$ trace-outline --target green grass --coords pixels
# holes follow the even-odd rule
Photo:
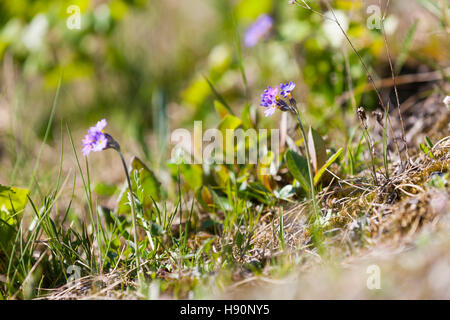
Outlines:
[[[363,104],[369,115],[380,104],[390,106],[375,84],[378,78],[391,76],[380,70],[388,67],[384,58],[377,53],[386,36],[383,32],[366,30],[362,22],[352,21],[342,43],[353,49],[348,56],[339,48],[332,47],[322,28],[321,6],[314,4],[310,10],[273,1],[266,5],[277,18],[272,35],[251,49],[240,46],[245,27],[261,13],[246,0],[236,7],[217,1],[217,18],[200,40],[184,19],[177,28],[184,37],[185,27],[194,45],[178,37],[176,42],[180,47],[160,48],[152,42],[152,49],[161,55],[152,59],[142,59],[152,53],[121,24],[121,19],[113,14],[107,31],[86,30],[77,35],[86,43],[98,36],[105,42],[104,54],[73,46],[71,37],[62,32],[63,44],[55,44],[55,52],[75,52],[63,75],[41,60],[42,78],[50,90],[35,93],[27,79],[19,79],[17,85],[31,90],[16,90],[17,105],[6,103],[14,112],[8,113],[11,124],[1,128],[0,148],[0,299],[10,299],[104,297],[154,299],[163,297],[178,298],[212,298],[255,279],[274,281],[321,264],[336,266],[347,257],[355,257],[375,244],[423,226],[437,217],[427,199],[448,192],[448,143],[448,131],[425,138],[425,144],[410,147],[415,167],[397,163],[402,158],[393,132],[397,113],[385,107],[381,131],[372,115],[360,125],[354,108]],[[270,164],[187,164],[168,161],[168,130],[191,125],[192,120],[202,120],[204,128],[267,129],[285,127],[286,143],[279,154],[267,153]],[[287,76],[298,82],[293,94],[299,102],[299,133],[289,117],[285,123],[279,110],[274,118],[264,118],[259,107],[259,93],[268,85],[288,81]],[[109,131],[121,143],[120,156],[111,149],[80,157],[82,136],[91,124],[106,115]],[[413,40],[420,31],[416,22],[407,28],[405,44],[391,51],[399,55],[394,64],[397,72],[415,65]],[[22,71],[34,64],[35,53],[23,53],[8,45],[6,49]],[[425,91],[428,99],[441,99],[443,84],[435,82],[436,89]],[[139,6],[130,3],[131,17],[140,23]],[[350,92],[353,103],[339,105],[336,101]],[[251,140],[240,146],[248,153],[254,146]],[[90,75],[80,80],[74,70],[83,70]],[[256,142],[272,137],[258,131]],[[41,112],[38,107],[51,103],[50,112]],[[341,4],[334,4],[337,10],[352,11]],[[48,26],[53,32],[61,29],[58,23]],[[412,198],[419,209],[410,213]],[[104,61],[104,67],[99,67],[92,61]],[[367,76],[373,88],[366,90]],[[376,178],[380,172],[384,172],[385,180]],[[418,224],[400,220],[409,217]],[[159,10],[167,9],[164,4],[157,4]],[[260,174],[267,167],[271,175]],[[437,66],[431,53],[429,60]]]

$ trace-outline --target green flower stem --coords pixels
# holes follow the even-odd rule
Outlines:
[[[316,221],[319,222],[318,208],[317,205],[315,195],[314,179],[313,176],[312,169],[309,152],[308,145],[307,137],[301,120],[297,109],[296,106],[293,106],[292,109],[296,115],[301,131],[304,140],[306,152],[305,152],[307,160],[308,166],[308,170],[310,183],[310,187],[311,197],[315,214]]]
[[[132,222],[133,226],[134,235],[134,239],[136,258],[136,265],[138,277],[139,277],[140,273],[140,257],[138,244],[137,237],[137,227],[136,218],[135,207],[134,194],[133,196],[131,181],[129,175],[127,166],[123,155],[120,149],[116,149],[118,152],[121,158],[126,176],[129,190],[129,196],[131,203]]]

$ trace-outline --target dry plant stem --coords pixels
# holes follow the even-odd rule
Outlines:
[[[372,168],[372,172],[374,183],[377,187],[378,183],[378,181],[376,175],[375,161],[375,157],[373,149],[373,143],[371,139],[366,125],[362,123],[363,131],[364,134],[367,141],[368,146],[369,150],[369,153],[371,157]]]
[[[138,277],[139,277],[140,271],[140,257],[137,238],[137,229],[136,220],[135,205],[134,196],[132,192],[132,187],[126,163],[124,157],[122,153],[119,148],[119,150],[117,150],[121,158],[124,169],[126,175],[129,191],[129,197],[131,202],[131,206],[132,220],[134,236],[134,240],[136,256],[136,265]]]
[[[428,82],[442,80],[447,78],[442,76],[443,72],[445,76],[445,74],[450,72],[450,68],[444,68],[441,70],[421,73],[415,74],[407,74],[401,75],[396,77],[396,85],[402,85],[420,82]],[[392,78],[378,80],[374,83],[378,86],[376,87],[387,88],[393,86]],[[345,101],[350,99],[353,94],[348,90],[339,97],[338,98],[336,103],[339,105],[343,104]],[[360,94],[374,89],[369,83],[363,87],[357,88],[353,91]]]
[[[450,33],[449,27],[450,28],[448,19],[447,14],[447,12],[448,0],[441,0],[442,4],[442,5],[441,9],[444,22],[446,29],[447,29],[447,33]]]
[[[350,45],[352,49],[355,53],[360,61],[366,73],[367,77],[369,81],[372,85],[376,93],[380,103],[383,108],[384,111],[386,108],[380,94],[378,89],[376,86],[372,76],[371,75],[364,61],[358,52],[349,38],[347,34],[339,22],[332,7],[331,6],[328,2],[329,1],[324,1],[334,18],[335,19],[330,19],[335,22],[344,35],[347,41]]]
[[[350,72],[350,68],[349,59],[348,55],[347,48],[343,48],[344,57],[345,65],[347,76],[347,81],[351,98],[351,100],[352,106],[355,111],[357,110],[357,106],[356,101],[354,96],[354,92],[353,85]]]
[[[372,139],[370,137],[368,130],[367,120],[367,116],[365,112],[363,107],[359,107],[357,111],[357,114],[361,124],[361,126],[363,130],[363,134],[368,145],[369,151],[371,157],[372,167],[372,173],[375,185],[378,185],[378,180],[377,182],[375,163],[375,157]]]
[[[312,168],[309,154],[307,137],[301,120],[296,106],[297,105],[293,104],[292,109],[292,110],[295,114],[300,127],[302,136],[304,140],[305,148],[305,152],[307,160],[308,165],[309,181],[310,179],[311,199],[312,199],[315,216],[317,222],[319,222],[318,215],[318,209],[315,197],[314,182],[314,180],[312,172]]]
[[[377,95],[379,102],[382,107],[384,112],[387,110],[380,93],[374,82],[373,78],[370,73],[364,61],[358,52],[349,38],[347,34],[339,22],[332,7],[327,0],[323,0],[329,10],[332,14],[334,19],[329,19],[336,23],[354,52],[357,56],[360,62],[364,69],[368,79]],[[401,157],[400,149],[398,143],[395,137],[391,122],[388,121],[391,133],[398,152],[400,159]]]
[[[408,165],[410,163],[409,152],[405,133],[404,124],[400,108],[400,104],[397,87],[396,83],[396,79],[391,57],[388,43],[386,33],[384,27],[384,21],[390,4],[390,0],[387,0],[386,8],[381,20],[381,28],[384,39],[386,50],[387,55],[391,72],[394,89],[396,99],[398,115],[401,123],[402,135],[402,140],[405,147],[405,153]],[[404,165],[401,160],[401,165],[404,170]],[[381,8],[381,0],[379,2]]]

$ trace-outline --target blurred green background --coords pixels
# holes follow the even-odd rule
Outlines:
[[[170,152],[169,135],[172,130],[179,127],[193,128],[193,120],[204,120],[203,128],[218,126],[220,119],[214,107],[215,96],[204,77],[208,79],[238,115],[245,105],[250,105],[252,120],[259,126],[278,126],[276,119],[265,119],[258,107],[260,94],[265,87],[292,80],[297,83],[296,97],[308,111],[305,116],[322,135],[334,135],[332,144],[343,145],[352,129],[355,108],[349,100],[340,105],[335,101],[348,89],[347,77],[351,77],[354,87],[365,86],[366,77],[361,65],[335,26],[331,26],[318,15],[286,1],[256,0],[163,0],[61,1],[1,0],[0,5],[0,68],[1,72],[0,111],[1,166],[0,182],[10,185],[27,181],[32,169],[32,155],[37,154],[39,140],[43,138],[59,78],[63,80],[61,92],[49,139],[49,148],[57,149],[62,119],[68,123],[78,143],[88,127],[103,117],[110,123],[108,129],[124,145],[124,149],[145,159],[154,168],[160,168]],[[448,62],[448,34],[445,30],[446,18],[439,1],[393,1],[385,24],[393,57],[403,56],[398,73],[437,70]],[[390,78],[381,30],[367,28],[368,6],[379,1],[340,0],[331,2],[348,28],[348,33],[362,57],[371,66],[377,66],[373,71],[377,78]],[[267,36],[251,49],[242,45],[242,38],[246,29],[261,13],[274,17],[274,25]],[[67,22],[73,14],[67,11],[70,5],[79,6],[81,15],[81,29],[68,29]],[[377,107],[374,94],[361,92],[355,96],[357,104],[365,104],[369,109]],[[44,165],[48,161],[50,168],[54,165],[56,150],[48,149],[43,158]],[[313,1],[309,5],[322,13],[327,9]]]

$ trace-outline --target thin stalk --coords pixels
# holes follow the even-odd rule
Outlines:
[[[129,195],[131,203],[132,222],[133,226],[134,236],[134,240],[136,256],[136,265],[138,277],[139,277],[140,271],[140,257],[137,238],[137,228],[136,219],[135,206],[134,195],[133,195],[131,182],[128,171],[126,162],[125,161],[123,154],[120,149],[116,149],[118,152],[121,158],[124,169],[126,175],[129,191]]]
[[[315,213],[316,221],[320,221],[318,219],[318,209],[315,197],[314,182],[314,180],[312,172],[312,168],[309,154],[307,137],[301,120],[299,114],[299,113],[296,107],[293,107],[292,109],[296,115],[301,131],[302,136],[304,140],[306,152],[305,152],[307,160],[308,165],[308,169],[310,184],[310,189],[311,197],[313,204],[314,211]]]
[[[327,0],[323,0],[323,1],[328,9],[332,14],[333,18],[328,17],[321,13],[314,10],[307,5],[306,6],[302,5],[299,1],[294,1],[294,3],[315,13],[320,15],[325,19],[335,22],[345,37],[347,41],[358,58],[367,76],[368,80],[372,86],[376,94],[380,104],[384,112],[389,111],[386,107],[384,103],[380,93],[370,72],[369,69],[359,53],[358,52],[351,41],[346,32],[341,25],[336,16],[334,10],[330,4]],[[396,148],[401,160],[401,151],[394,133],[391,122],[388,120],[389,126]],[[302,3],[306,4],[303,0]]]
[[[88,161],[87,157],[85,157],[86,173],[86,177],[87,181],[85,187],[86,196],[88,201],[89,215],[91,223],[93,235],[93,240],[92,238],[93,243],[96,239],[100,250],[100,240],[98,237],[97,227],[95,221],[94,217],[94,213],[92,203],[92,195],[91,188],[90,175]],[[98,265],[95,257],[95,253],[93,250],[93,257],[91,263],[91,268],[93,269],[95,263],[95,268],[96,268],[98,272]],[[91,247],[94,248],[94,246]],[[101,252],[100,255],[101,257]]]
[[[284,251],[285,247],[285,243],[284,226],[284,214],[282,206],[280,212],[279,235],[279,239],[281,247]]]
[[[344,35],[347,41],[358,58],[366,73],[367,77],[373,88],[378,98],[380,104],[384,112],[388,114],[389,112],[389,106],[386,108],[380,93],[370,72],[364,61],[356,49],[345,31],[339,22],[332,7],[327,0],[324,1],[329,10],[332,14],[335,22]],[[388,117],[388,121],[393,140],[396,146],[398,154],[399,154],[400,162],[402,162],[402,158],[400,148],[399,146],[393,130],[392,125]]]
[[[408,165],[410,162],[408,146],[406,139],[406,136],[404,127],[404,123],[401,111],[399,97],[397,88],[396,79],[391,57],[388,43],[386,33],[384,27],[384,23],[389,5],[391,0],[388,0],[386,6],[385,11],[382,17],[381,22],[381,28],[385,44],[386,50],[387,55],[392,77],[395,95],[396,99],[398,115],[401,123],[401,128],[402,140],[405,146],[405,153]],[[400,161],[403,169],[404,169],[404,165],[402,160]],[[380,0],[379,4],[381,5],[381,0]],[[385,111],[386,117],[388,116]],[[399,154],[400,158],[401,159],[401,154]],[[395,135],[393,138],[395,139]]]
[[[375,157],[373,153],[373,147],[372,142],[370,138],[370,136],[366,127],[363,124],[363,133],[367,142],[371,159],[372,167],[372,173],[375,185],[378,185],[378,183],[376,175],[375,161]]]
[[[357,115],[360,121],[362,129],[363,129],[363,135],[368,145],[369,151],[371,157],[372,167],[372,173],[375,185],[378,185],[376,174],[375,162],[374,145],[370,137],[369,130],[368,132],[367,116],[365,111],[363,107],[359,107],[357,111]]]
[[[387,127],[388,115],[386,110],[384,115],[385,119],[385,121],[383,129],[383,157],[385,169],[385,175],[388,182],[390,180],[389,175],[388,157],[387,144]],[[407,158],[408,160],[408,164],[409,162],[409,158]],[[407,151],[406,154],[408,154]],[[402,166],[403,168],[403,163]]]
[[[62,72],[58,81],[58,84],[52,107],[46,129],[43,141],[42,142],[32,173],[30,181],[28,185],[28,189],[30,189],[33,185],[35,177],[37,173],[41,157],[43,152],[44,146],[46,143],[50,133],[51,127],[55,113],[61,88],[63,75]]]

